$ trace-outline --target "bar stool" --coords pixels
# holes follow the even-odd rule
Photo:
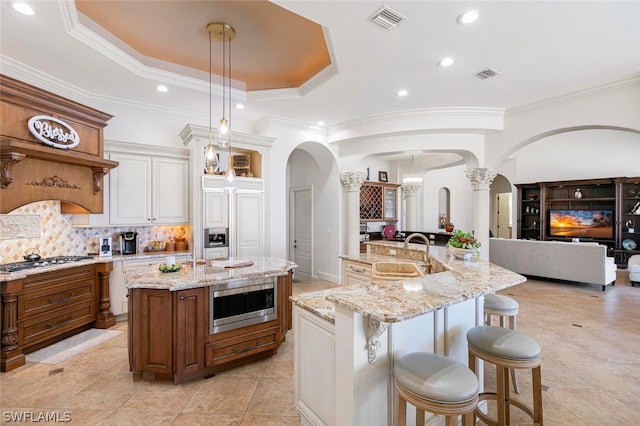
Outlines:
[[[493,316],[499,316],[500,327],[505,327],[505,320],[508,319],[508,326],[506,327],[512,330],[516,330],[516,318],[518,313],[519,305],[517,301],[512,298],[506,296],[494,294],[486,294],[484,300],[484,309],[485,325],[493,326],[492,322]],[[519,389],[517,381],[516,370],[512,369],[510,373],[515,393],[519,393]]]
[[[478,409],[473,412],[478,417],[485,423],[494,426],[501,426],[509,424],[510,418],[509,407],[513,405],[519,408],[532,418],[535,424],[543,426],[542,396],[540,359],[541,348],[538,342],[523,333],[500,327],[486,326],[478,326],[470,329],[467,333],[467,339],[469,350],[469,367],[476,373],[476,357],[496,365],[496,392],[484,392],[480,394],[479,400],[497,400],[497,420],[492,419]],[[520,401],[510,397],[507,369],[531,369],[532,373],[533,399],[533,409],[529,406]]]
[[[475,425],[473,412],[477,405],[478,401],[479,384],[475,374],[463,364],[449,358],[436,354],[419,352],[405,355],[397,360],[394,369],[394,383],[396,391],[396,422],[398,426],[406,426],[406,403],[409,402],[417,408],[416,425],[424,426],[425,420],[425,411],[446,416],[446,426],[452,426],[457,425],[457,416],[462,415],[463,426]]]

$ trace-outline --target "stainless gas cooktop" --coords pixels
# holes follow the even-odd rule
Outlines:
[[[93,259],[93,256],[57,256],[55,257],[43,258],[37,261],[26,261],[16,262],[0,265],[0,272],[14,272],[48,266],[75,262],[85,260]]]

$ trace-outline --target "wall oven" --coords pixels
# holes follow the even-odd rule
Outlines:
[[[204,248],[228,247],[228,228],[206,228],[204,231]]]
[[[223,285],[210,287],[210,323],[210,334],[213,334],[238,328],[270,321],[277,319],[277,284],[275,278],[264,278],[255,280],[239,280],[231,281]]]

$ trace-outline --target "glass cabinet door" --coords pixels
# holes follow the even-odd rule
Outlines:
[[[396,210],[397,188],[384,188],[384,220],[395,220],[397,215]]]

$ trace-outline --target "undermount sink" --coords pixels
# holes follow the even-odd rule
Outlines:
[[[425,273],[417,264],[409,262],[374,262],[372,264],[371,275],[372,279],[393,280],[400,280],[420,277],[425,275]]]

